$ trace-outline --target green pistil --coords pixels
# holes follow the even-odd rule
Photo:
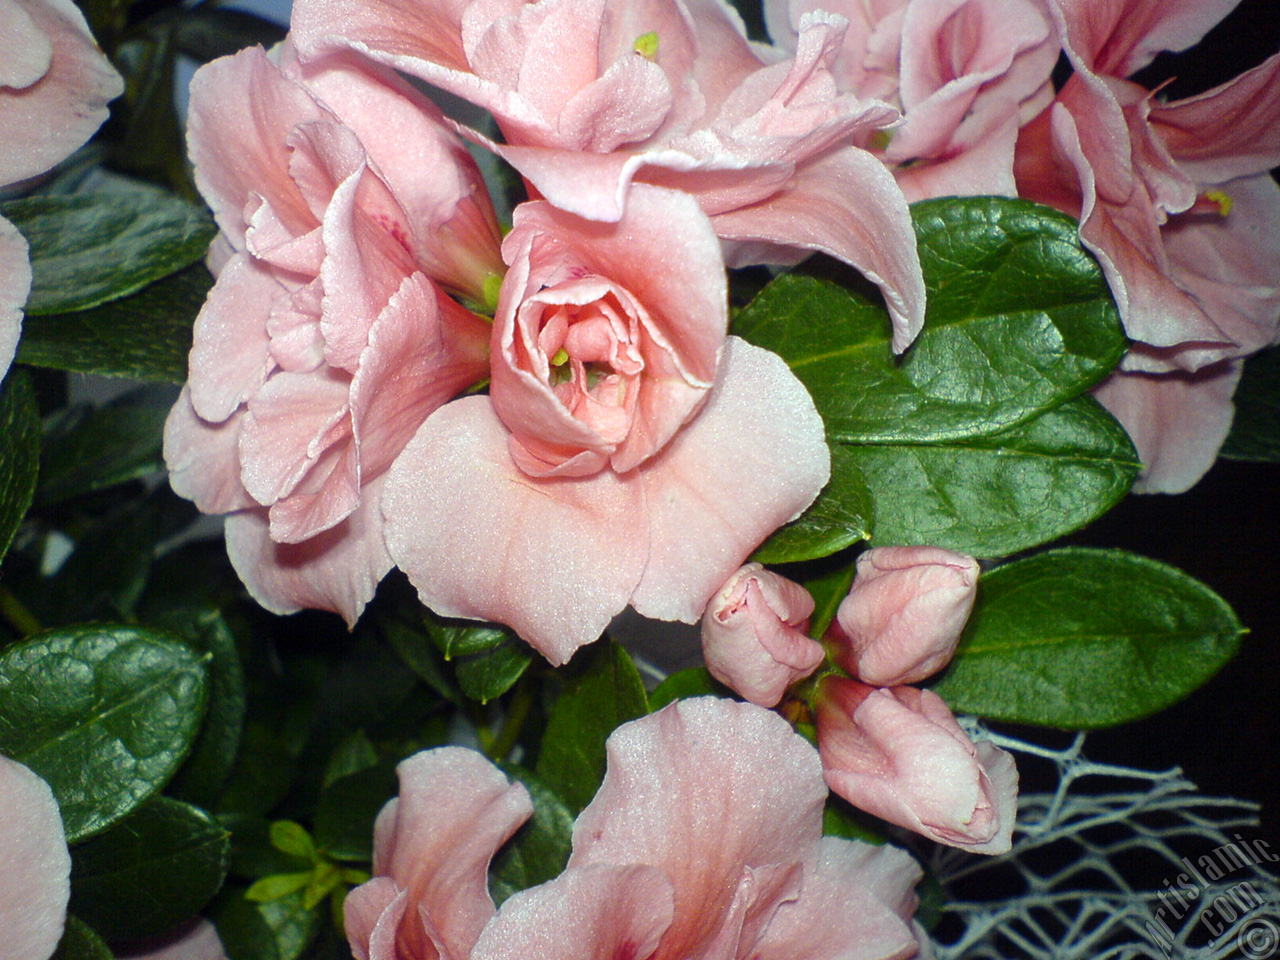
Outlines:
[[[893,138],[893,132],[889,130],[875,130],[870,137],[869,146],[872,151],[882,151],[887,149]]]
[[[635,41],[633,47],[634,51],[649,61],[656,61],[659,45],[659,38],[656,31],[650,31],[639,36]]]
[[[492,272],[484,278],[482,290],[484,304],[491,317],[496,311],[499,295],[503,280],[502,276]]]

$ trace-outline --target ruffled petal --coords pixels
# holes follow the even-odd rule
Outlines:
[[[25,960],[48,960],[62,936],[70,892],[70,858],[58,805],[48,784],[24,765],[0,755],[0,810],[4,810],[4,820],[0,827],[0,861],[5,867],[0,873],[0,928],[4,933],[4,947],[8,956]]]

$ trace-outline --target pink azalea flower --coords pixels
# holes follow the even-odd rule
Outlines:
[[[726,3],[661,0],[619,4],[596,0],[368,0],[355,4],[329,0],[306,0],[295,5],[292,31],[305,56],[352,48],[482,106],[495,117],[505,138],[502,145],[484,141],[516,167],[543,198],[560,208],[594,220],[616,221],[622,214],[631,182],[650,182],[696,195],[723,240],[730,265],[794,262],[818,249],[848,262],[881,286],[895,320],[894,347],[904,350],[922,324],[924,289],[905,199],[881,164],[850,143],[895,121],[898,113],[885,104],[836,93],[829,69],[845,26],[843,18],[815,14],[804,19],[792,56],[750,45],[738,16]]]
[[[0,865],[0,928],[5,956],[30,960],[48,960],[62,936],[70,892],[70,858],[58,805],[47,783],[23,765],[0,755]]]
[[[726,278],[714,232],[691,196],[637,183],[618,223],[591,222],[538,201],[520,206],[502,250],[511,266],[501,290],[493,331],[491,396],[472,396],[448,404],[429,418],[389,472],[383,507],[388,548],[428,606],[444,615],[495,620],[509,625],[555,664],[562,664],[628,604],[651,618],[696,622],[711,595],[767,534],[805,510],[826,481],[830,465],[822,423],[805,389],[776,355],[726,336]]]
[[[51,169],[88,140],[108,116],[107,104],[122,92],[124,83],[97,46],[78,7],[69,0],[0,0],[0,49],[5,51],[0,67],[0,189],[34,177]],[[6,374],[15,353],[21,329],[22,309],[30,290],[31,275],[26,242],[10,222],[0,216],[0,379]]]
[[[802,18],[820,10],[846,17],[850,23],[832,70],[840,90],[865,98],[881,98],[897,106],[904,113],[901,125],[859,142],[874,149],[892,169],[909,201],[948,195],[1015,194],[1013,155],[1018,127],[1044,108],[1052,97],[1050,76],[1060,50],[1057,39],[1039,4],[1028,0],[831,0],[767,0],[765,11],[771,34],[784,48],[795,49]]]
[[[462,389],[487,375],[489,326],[442,292],[441,286],[481,302],[488,282],[502,271],[496,223],[482,181],[463,146],[443,125],[437,110],[392,73],[344,57],[301,67],[286,44],[273,60],[256,47],[204,67],[192,82],[189,140],[197,181],[222,230],[209,259],[219,278],[196,322],[189,383],[166,426],[165,453],[173,488],[208,513],[231,513],[226,525],[229,556],[252,593],[267,609],[287,613],[304,606],[337,611],[353,623],[392,563],[383,544],[379,505],[385,472],[426,416]]]
[[[910,925],[919,869],[900,849],[820,836],[824,790],[817,755],[779,716],[747,704],[705,699],[674,703],[658,713],[620,727],[608,740],[608,771],[598,794],[576,821],[569,865],[557,879],[514,895],[496,912],[485,888],[490,857],[530,814],[528,796],[477,754],[451,747],[419,754],[401,764],[401,793],[377,819],[374,878],[348,896],[345,925],[358,960],[499,960],[532,956],[619,957],[676,960],[745,955],[767,960],[910,958],[921,949]]]
[[[971,742],[938,694],[908,686],[877,688],[833,674],[823,678],[818,687],[816,724],[824,774],[831,789],[861,809],[942,843],[975,852],[996,854],[1009,851],[1015,818],[1018,775],[1012,756],[987,741]]]
[[[979,567],[973,557],[934,547],[877,547],[859,554],[855,581],[838,610],[834,640],[838,640],[835,659],[840,666],[869,685],[885,687],[916,683],[941,669],[951,660],[972,608],[976,595]]]
[[[1226,0],[1209,3],[1055,0],[1049,6],[1075,71],[1049,110],[1024,129],[1018,143],[1017,172],[1020,193],[1080,217],[1082,240],[1097,256],[1111,284],[1127,333],[1136,342],[1116,377],[1144,374],[1100,393],[1139,441],[1145,469],[1136,489],[1174,493],[1191,486],[1210,465],[1230,418],[1229,394],[1220,375],[1187,376],[1205,367],[1244,356],[1278,340],[1280,329],[1280,191],[1267,171],[1280,163],[1280,54],[1214,90],[1182,101],[1164,102],[1126,77],[1147,64],[1160,50],[1189,48],[1235,4]],[[1177,371],[1182,387],[1165,384],[1161,376]],[[1189,404],[1180,412],[1164,409],[1183,400]]]
[[[813,597],[801,586],[754,563],[748,563],[735,572],[711,600],[701,622],[701,636],[704,659],[709,673],[747,700],[764,707],[773,707],[780,702],[788,686],[812,674],[824,660],[824,648],[806,634],[814,607]]]

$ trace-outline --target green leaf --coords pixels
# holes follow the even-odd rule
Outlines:
[[[209,913],[216,926],[229,960],[298,960],[321,929],[322,915],[304,905],[305,889],[265,903],[254,903],[244,898],[245,887],[229,885],[217,899]]]
[[[1253,355],[1244,362],[1241,379],[1234,395],[1235,412],[1230,432],[1221,449],[1221,456],[1247,461],[1280,462],[1280,348],[1272,348]]]
[[[418,612],[422,609],[415,598],[412,602],[413,613],[403,608],[409,604],[376,606],[373,611],[374,618],[385,639],[410,669],[429,686],[444,698],[456,704],[461,704],[463,697],[445,660],[444,655],[433,642]]]
[[[246,721],[241,743],[229,777],[216,807],[218,814],[265,814],[277,805],[288,793],[294,781],[298,766],[295,754],[284,735],[278,734],[262,723]]]
[[[207,212],[160,189],[139,182],[108,191],[70,195],[33,197],[6,202],[0,209],[20,229],[30,245],[33,282],[26,310],[29,317],[84,310],[138,291],[154,281],[189,266],[204,256],[217,230]]]
[[[802,583],[814,598],[816,608],[810,619],[810,637],[821,638],[836,616],[839,606],[848,594],[856,573],[856,558],[850,553],[834,557],[803,575],[796,577],[797,581]]]
[[[196,7],[171,8],[177,15],[177,43],[180,51],[202,63],[224,56],[229,56],[248,46],[258,45],[269,48],[284,38],[285,27],[249,12],[204,4]]]
[[[831,446],[831,479],[815,501],[801,517],[777,530],[756,550],[751,559],[762,564],[789,563],[824,557],[870,537],[872,526],[872,498],[857,463],[856,455],[843,443]]]
[[[210,658],[208,670],[209,694],[205,718],[191,752],[169,787],[169,794],[200,806],[211,807],[216,803],[233,767],[243,731],[246,700],[244,676],[234,637],[223,615],[213,608],[172,612],[155,620],[157,624],[182,636],[194,649],[207,653]]]
[[[735,333],[783,357],[811,394],[832,439],[853,443],[922,442],[981,436],[1011,427],[1082,393],[1113,369],[1128,345],[1101,269],[1079,242],[1074,219],[1025,201],[996,198],[951,198],[914,205],[913,210],[928,297],[925,327],[906,355],[893,356],[887,311],[879,300],[810,276],[789,273],[776,278],[736,320]]]
[[[304,889],[311,883],[314,876],[314,870],[284,874],[272,874],[254,882],[245,892],[245,898],[254,902],[266,902],[280,898]]]
[[[32,502],[36,488],[40,454],[40,421],[35,395],[29,377],[22,371],[13,369],[0,387],[0,457],[0,560],[4,556]]]
[[[1122,427],[1094,399],[1082,396],[1025,424],[994,436],[932,444],[871,444],[853,447],[875,503],[874,544],[934,545],[987,558],[1008,555],[1063,536],[1101,516],[1126,494],[1140,468],[1137,454]]]
[[[197,263],[169,276],[132,295],[82,312],[27,318],[17,360],[34,366],[108,376],[182,384],[187,379],[187,358],[191,348],[193,323],[214,281],[204,265]]]
[[[231,835],[201,809],[166,797],[156,797],[119,824],[72,849],[71,909],[109,941],[138,939],[159,934],[197,914],[219,890],[226,874]]]
[[[146,476],[164,468],[161,452],[163,427],[174,397],[155,388],[139,388],[98,407],[86,405],[69,408],[47,426],[42,454],[38,495],[40,503],[47,506],[73,497]]]
[[[458,685],[466,697],[485,703],[503,694],[517,682],[532,661],[531,649],[511,633],[498,645],[480,653],[458,657],[455,662]]]
[[[188,753],[199,727],[205,700],[205,660],[175,638],[157,631],[125,626],[90,625],[45,632],[0,650],[0,752],[30,767],[50,784],[60,807],[69,844],[98,833],[125,817],[164,785]]]
[[[855,808],[838,796],[830,794],[823,811],[823,834],[882,846],[888,838],[870,824],[883,822]]]
[[[621,724],[648,713],[648,699],[640,676],[626,651],[614,641],[591,644],[582,650],[565,670],[566,684],[548,718],[535,771],[537,777],[558,794],[572,813],[576,814],[590,802],[603,779],[606,763],[605,740]]]
[[[534,808],[534,814],[494,859],[490,873],[490,892],[498,906],[514,893],[554,879],[563,871],[570,855],[574,817],[553,791],[522,768],[509,767],[504,769],[528,789]]]
[[[360,729],[348,735],[333,749],[325,766],[323,780],[323,785],[326,789],[337,780],[361,772],[378,764],[378,752],[364,731]]]
[[[296,822],[285,820],[271,822],[269,833],[272,846],[286,855],[313,862],[317,856],[312,839],[306,830]]]
[[[82,921],[70,913],[66,919],[66,924],[61,940],[50,960],[114,960],[114,954],[100,936]]]
[[[1144,717],[1178,701],[1209,679],[1237,652],[1244,630],[1232,609],[1206,586],[1172,567],[1122,551],[1065,548],[1006,565],[982,576],[974,611],[951,666],[934,688],[954,710],[995,719],[1073,729],[1104,727]]]
[[[398,793],[398,781],[394,764],[387,763],[378,765],[340,778],[325,788],[318,801],[314,823],[316,844],[322,854],[337,860],[368,861],[372,859],[373,826],[377,815],[385,804]]]
[[[677,700],[710,695],[724,697],[733,697],[732,693],[712,677],[705,667],[695,667],[679,671],[668,676],[648,695],[649,711],[654,712]]]

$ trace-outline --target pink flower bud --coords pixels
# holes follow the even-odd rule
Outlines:
[[[847,641],[836,654],[837,661],[846,671],[875,686],[893,686],[918,682],[949,663],[973,605],[979,571],[978,563],[970,556],[932,547],[879,547],[864,552],[857,560],[857,574],[849,594],[838,609],[837,622]]]
[[[702,641],[705,660],[710,673],[752,703],[770,708],[779,702],[788,686],[814,672],[824,657],[822,646],[805,634],[815,601],[803,587],[752,562],[740,568],[711,600],[702,619]]]
[[[1001,853],[1009,850],[1015,817],[1018,774],[1011,755],[987,742],[973,743],[961,729],[946,704],[931,691],[910,687],[876,688],[832,674],[821,681],[817,701],[817,737],[826,780],[832,790],[865,811],[946,844],[981,853]]]

